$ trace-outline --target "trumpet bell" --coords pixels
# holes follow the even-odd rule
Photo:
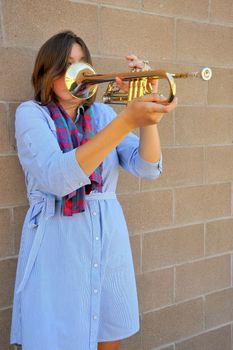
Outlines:
[[[65,76],[65,83],[68,90],[72,96],[81,99],[89,99],[96,93],[98,85],[96,84],[85,83],[85,80],[88,75],[92,75],[96,73],[95,72],[91,65],[90,65],[86,63],[73,63],[67,70]]]

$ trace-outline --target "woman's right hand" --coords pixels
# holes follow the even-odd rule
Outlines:
[[[135,99],[131,101],[128,105],[118,116],[124,119],[130,129],[140,128],[155,124],[158,124],[165,114],[171,111],[176,108],[177,104],[177,97],[175,97],[173,101],[169,104],[162,104],[163,98],[159,97],[159,94],[153,93]]]

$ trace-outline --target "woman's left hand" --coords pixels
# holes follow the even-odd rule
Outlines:
[[[128,61],[128,67],[131,69],[150,70],[151,70],[151,68],[147,62],[146,64],[146,61],[139,59],[136,55],[132,54],[130,54],[126,56],[126,58]],[[129,82],[124,82],[121,78],[117,77],[116,78],[116,83],[119,89],[124,90],[122,91],[128,92],[129,88]],[[158,79],[148,79],[148,83],[149,83],[152,90],[152,93],[158,93]]]

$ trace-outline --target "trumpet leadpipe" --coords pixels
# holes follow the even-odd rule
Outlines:
[[[196,78],[201,78],[206,81],[211,79],[212,75],[212,70],[209,68],[208,67],[204,67],[201,71],[192,72],[182,73],[172,73],[173,78],[192,78],[192,77]]]

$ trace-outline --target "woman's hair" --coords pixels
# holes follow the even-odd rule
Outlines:
[[[84,53],[84,61],[92,65],[91,55],[86,45],[82,39],[74,34],[72,31],[65,31],[57,34],[53,36],[45,42],[38,52],[36,59],[32,76],[32,82],[34,89],[34,96],[35,100],[44,105],[52,101],[57,101],[56,96],[52,89],[53,85],[53,80],[63,75],[67,69],[69,65],[69,59],[72,47],[75,43],[79,44],[82,48]],[[95,94],[91,99],[87,100],[86,105],[89,106],[93,103],[95,99]]]

